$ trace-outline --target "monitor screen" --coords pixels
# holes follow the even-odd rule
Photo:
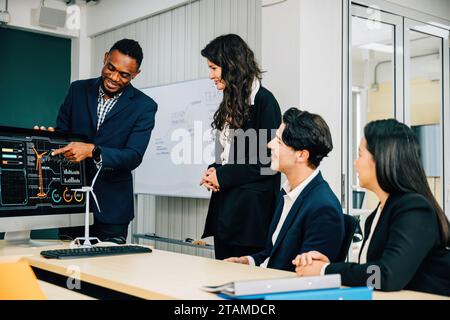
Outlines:
[[[71,191],[86,185],[85,166],[84,162],[78,163],[73,163],[67,160],[62,156],[52,156],[52,151],[65,146],[74,141],[85,141],[84,137],[38,130],[4,127],[0,127],[0,218],[11,217],[79,213],[85,211],[85,193]]]

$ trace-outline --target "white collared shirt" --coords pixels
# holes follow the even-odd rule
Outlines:
[[[378,208],[375,216],[371,226],[369,236],[361,250],[361,252],[359,260],[359,264],[363,264],[367,263],[367,253],[376,227],[379,221],[381,215],[382,209],[381,204]]]
[[[123,92],[116,94],[112,97],[109,99],[105,99],[105,95],[106,95],[100,84],[99,91],[99,95],[97,101],[97,114],[98,118],[97,125],[97,132],[103,123],[107,115],[117,103]],[[98,162],[94,160],[95,165],[99,170],[102,164],[102,157],[100,154],[100,161],[98,161]]]
[[[283,188],[286,193],[283,197],[284,199],[284,203],[282,213],[279,220],[276,228],[272,236],[272,245],[275,245],[280,232],[287,217],[291,209],[298,197],[301,193],[312,180],[319,174],[320,170],[316,169],[310,176],[301,183],[294,189],[292,190],[288,180],[286,181]],[[267,267],[270,257],[268,257],[259,267]],[[250,265],[255,265],[254,259],[251,256],[247,256]]]
[[[220,131],[219,140],[223,148],[223,150],[221,154],[221,161],[222,165],[226,165],[228,163],[230,150],[231,146],[231,141],[232,137],[229,135],[231,134],[228,123],[225,123],[224,130]]]
[[[220,130],[219,141],[223,148],[223,152],[221,154],[221,161],[222,165],[223,165],[227,164],[229,160],[229,156],[231,145],[231,138],[232,140],[231,134],[228,123],[226,123],[224,128],[221,132]],[[250,104],[252,107],[255,103],[255,99],[258,92],[261,86],[259,79],[255,78],[252,85],[252,89],[250,97]]]
[[[97,102],[97,114],[98,118],[97,125],[97,132],[104,121],[107,115],[117,103],[123,92],[121,92],[108,99],[105,99],[105,95],[106,95],[102,88],[100,84],[99,90],[99,94]]]
[[[252,107],[255,103],[256,96],[261,86],[261,81],[260,83],[259,79],[255,78],[253,82],[251,91],[250,100],[250,104]]]

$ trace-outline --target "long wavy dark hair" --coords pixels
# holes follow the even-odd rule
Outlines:
[[[441,241],[444,246],[449,245],[450,241],[449,231],[450,225],[448,220],[445,214],[433,195],[427,181],[426,175],[420,157],[420,148],[419,143],[412,129],[394,119],[388,119],[371,122],[365,126],[364,132],[368,150],[372,155],[376,164],[376,174],[379,185],[386,192],[390,194],[407,193],[418,193],[425,197],[431,204],[434,208],[438,218],[441,234]]]
[[[201,51],[201,55],[213,63],[222,68],[222,78],[225,83],[225,88],[223,94],[223,100],[214,115],[212,125],[213,129],[223,130],[226,123],[228,123],[231,129],[238,129],[242,127],[249,116],[250,110],[249,99],[250,99],[253,82],[255,78],[261,80],[262,73],[257,63],[253,52],[242,38],[234,34],[230,34],[220,36],[213,40]]]

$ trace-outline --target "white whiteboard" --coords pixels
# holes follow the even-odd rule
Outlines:
[[[199,198],[210,198],[210,193],[198,184],[204,171],[214,160],[214,143],[211,131],[211,124],[213,115],[222,100],[222,93],[218,91],[210,79],[200,79],[151,88],[140,89],[147,95],[154,99],[158,105],[155,123],[150,142],[142,163],[135,171],[135,193],[178,197]],[[190,145],[190,153],[186,147]]]

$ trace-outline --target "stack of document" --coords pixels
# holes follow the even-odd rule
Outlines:
[[[207,292],[220,293],[226,294],[230,296],[240,296],[261,294],[286,292],[310,290],[340,288],[341,284],[341,276],[337,274],[330,275],[309,277],[290,277],[267,279],[243,281],[236,281],[216,286],[203,286],[202,289]]]
[[[216,293],[221,297],[227,299],[254,299],[277,300],[372,300],[372,289],[364,287],[360,288],[347,288],[341,289],[341,278],[339,274],[332,275],[310,277],[291,277],[268,279],[245,281],[237,281],[215,286],[203,286],[202,289],[208,292]]]
[[[372,300],[373,292],[373,288],[363,287],[356,287],[354,288],[326,289],[316,290],[295,291],[289,292],[277,293],[263,294],[240,296],[230,296],[222,293],[218,294],[223,299],[246,300]]]

